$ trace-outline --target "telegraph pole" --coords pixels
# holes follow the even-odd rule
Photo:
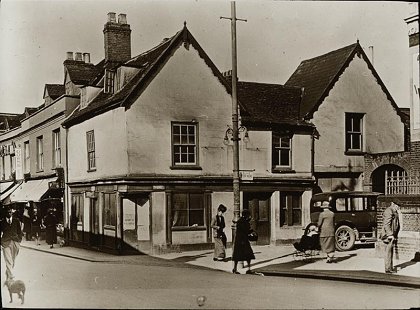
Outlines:
[[[222,19],[230,19],[231,21],[232,54],[232,130],[233,152],[233,184],[234,206],[234,213],[232,229],[232,240],[233,242],[236,234],[236,223],[239,219],[240,215],[240,197],[239,152],[239,131],[238,127],[239,119],[239,108],[237,100],[237,53],[236,30],[236,22],[237,20],[246,22],[248,20],[242,19],[236,19],[236,10],[235,1],[231,1],[231,17],[219,17]]]

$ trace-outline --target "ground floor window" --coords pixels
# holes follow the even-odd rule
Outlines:
[[[104,213],[104,226],[108,228],[115,228],[116,226],[116,208],[117,210],[116,201],[116,193],[104,193],[104,203],[103,207]]]
[[[172,193],[172,227],[192,227],[205,226],[205,214],[204,193]]]
[[[293,226],[302,224],[302,192],[280,192],[280,226]]]
[[[73,240],[82,241],[83,239],[83,234],[84,228],[83,221],[84,205],[83,194],[81,193],[79,194],[72,194],[71,199],[71,222],[70,220],[72,238]]]

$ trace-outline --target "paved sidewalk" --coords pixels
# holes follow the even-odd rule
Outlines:
[[[398,270],[398,274],[384,274],[384,259],[376,257],[375,248],[360,248],[346,252],[336,252],[336,263],[327,264],[322,253],[311,258],[294,257],[294,246],[286,245],[279,246],[253,246],[256,259],[252,261],[252,269],[266,276],[278,276],[297,277],[368,283],[420,288],[420,263],[408,260],[400,260],[393,262]],[[233,264],[230,260],[231,248],[227,249],[228,260],[224,262],[213,262],[213,250],[190,251],[150,256],[146,255],[131,255],[119,256],[93,251],[71,247],[60,247],[56,246],[52,249],[44,243],[38,246],[32,241],[22,241],[22,247],[93,262],[139,264],[176,265],[190,268],[195,267],[213,269],[231,273]],[[247,268],[240,265],[238,271],[242,274],[246,273]]]

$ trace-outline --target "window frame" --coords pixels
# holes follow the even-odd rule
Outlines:
[[[59,167],[61,167],[62,163],[61,152],[61,135],[60,128],[59,128],[52,131],[52,155],[53,169]],[[57,138],[58,136],[58,140]]]
[[[115,230],[117,226],[117,194],[114,192],[104,192],[103,195],[103,228],[106,229],[111,229]],[[108,217],[107,211],[111,211]],[[111,196],[113,198],[113,202],[111,198]],[[111,206],[114,205],[114,207]]]
[[[303,216],[302,199],[303,191],[281,191],[280,194],[280,219],[279,224],[281,228],[287,227],[291,227],[302,226],[303,220],[302,218]],[[294,221],[296,212],[299,214],[298,221]],[[297,203],[298,207],[296,208],[293,199],[298,199]],[[285,199],[286,206],[284,208],[282,199]]]
[[[87,160],[87,170],[88,172],[95,171],[97,166],[96,165],[96,158],[95,143],[95,139],[94,130],[91,130],[86,132]],[[91,136],[91,140],[89,139]]]
[[[71,196],[71,217],[77,216],[78,221],[75,224],[72,220],[70,227],[73,241],[74,240],[79,241],[83,241],[84,237],[84,194],[82,193],[72,193]],[[78,233],[78,232],[80,232],[80,237]],[[79,229],[80,226],[80,231]]]
[[[201,169],[199,165],[199,127],[197,122],[171,122],[171,158],[172,164],[171,169]],[[182,162],[182,156],[186,153],[182,153],[181,149],[183,146],[195,148],[193,154],[194,158],[194,162]],[[187,128],[186,136],[187,134],[187,141],[190,134],[188,129],[191,127],[194,128],[194,144],[188,143],[182,143],[182,126]],[[175,143],[175,127],[179,127],[179,143]],[[176,148],[180,148],[179,155],[179,163],[176,159]],[[186,157],[187,155],[187,161],[190,154],[187,149]]]
[[[271,162],[272,168],[272,172],[295,172],[292,170],[293,148],[293,136],[291,135],[275,133],[272,133],[272,157]],[[281,160],[281,156],[282,152],[288,152],[288,164],[282,164]],[[288,139],[289,143],[289,147],[282,146],[282,139]]]
[[[364,146],[364,119],[365,113],[361,113],[345,112],[345,122],[344,126],[345,134],[345,153],[350,155],[355,154],[363,154]],[[358,136],[359,140],[360,148],[354,148],[354,136]],[[354,130],[355,125],[355,121],[359,121],[360,130],[358,131]],[[352,128],[348,131],[349,126]]]
[[[41,135],[36,138],[37,157],[37,172],[40,172],[44,171],[44,145],[43,136]]]
[[[115,89],[115,70],[105,69],[104,82],[104,93],[113,94]]]
[[[24,159],[24,173],[30,173],[30,141],[28,140],[26,141],[25,141],[23,145],[24,145],[24,155],[23,153]]]
[[[170,210],[170,226],[172,231],[193,230],[206,230],[208,225],[208,220],[206,200],[206,196],[204,192],[197,192],[193,191],[189,192],[177,191],[171,193],[171,197],[170,199],[171,203]],[[187,215],[186,217],[187,221],[187,225],[175,225],[174,220],[174,215],[175,211],[174,204],[175,199],[174,198],[175,195],[186,195],[186,207],[182,209],[177,209],[177,211],[187,211]],[[202,212],[203,225],[198,225],[190,223],[191,219],[190,217],[191,211],[197,211],[197,210]],[[202,209],[196,208],[191,209],[191,195],[199,195],[201,200],[202,205]]]

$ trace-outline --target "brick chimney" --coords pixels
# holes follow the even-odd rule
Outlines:
[[[112,67],[117,64],[124,62],[131,59],[131,31],[130,26],[131,25],[127,24],[126,14],[118,14],[118,23],[116,20],[116,14],[111,11],[108,15],[108,19],[103,31],[104,35],[105,61],[105,67]]]

